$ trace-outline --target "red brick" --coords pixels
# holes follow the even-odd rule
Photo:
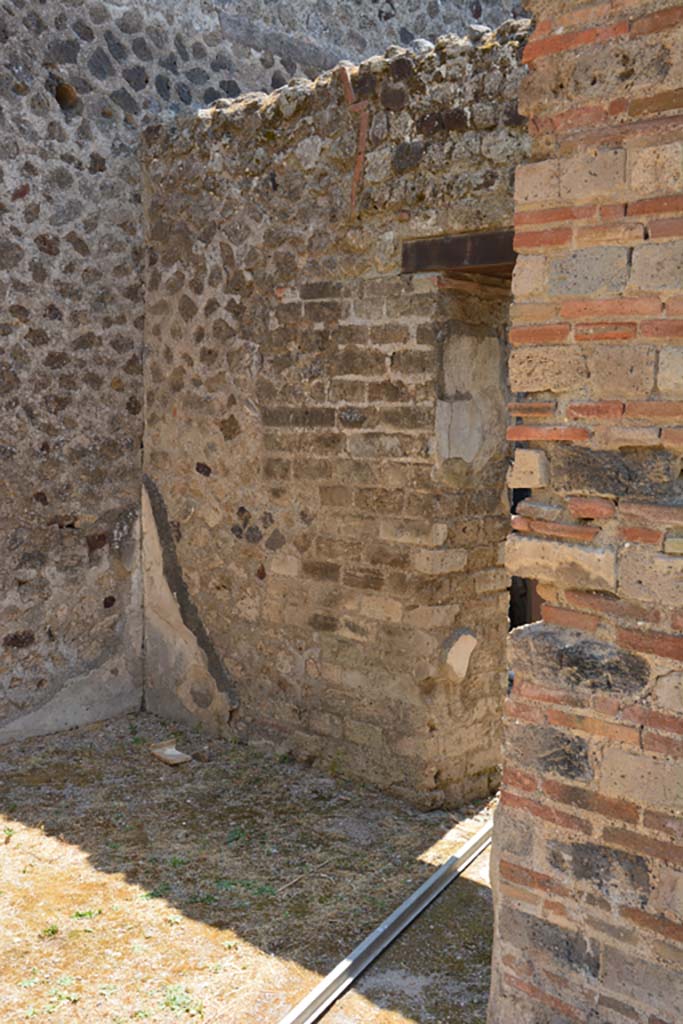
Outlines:
[[[658,315],[662,309],[662,301],[658,296],[649,296],[630,297],[622,297],[607,299],[568,299],[561,303],[560,308],[561,315],[570,320],[619,316],[629,317],[654,316]]]
[[[677,428],[663,428],[661,435],[661,440],[663,445],[668,448],[671,448],[677,451],[683,451],[683,427]]]
[[[646,527],[621,525],[619,532],[620,539],[632,543],[638,543],[651,544],[659,547],[663,544],[664,535],[663,531],[654,530]]]
[[[624,709],[623,715],[624,719],[652,729],[683,735],[683,716],[678,716],[666,714],[639,704]]]
[[[516,232],[514,239],[515,250],[519,252],[530,249],[563,247],[569,244],[572,238],[572,232],[570,228],[554,228],[547,230]]]
[[[674,864],[683,865],[683,845],[675,844],[657,840],[645,835],[621,828],[606,828],[603,833],[603,839],[608,843],[639,854]]]
[[[683,525],[683,505],[652,504],[621,500],[619,504],[619,511],[625,515],[638,518],[642,522],[649,523],[654,521],[668,525]]]
[[[591,436],[590,431],[583,427],[560,426],[531,426],[522,425],[509,427],[507,431],[507,439],[513,441],[535,440],[540,441],[567,441],[567,442],[588,440]]]
[[[627,211],[629,216],[644,214],[657,213],[683,212],[683,195],[676,194],[633,201],[628,204]]]
[[[636,336],[637,326],[632,321],[631,322],[585,323],[577,324],[575,328],[575,341],[582,341],[630,340]]]
[[[599,212],[600,216],[603,221],[613,221],[622,219],[626,216],[627,208],[626,203],[613,203],[611,204],[604,204],[599,207]]]
[[[545,804],[540,804],[529,798],[510,793],[508,790],[503,789],[500,801],[501,805],[525,811],[535,817],[552,823],[560,827],[587,835],[592,835],[592,824],[584,819],[560,811]]]
[[[666,301],[666,312],[667,316],[676,317],[678,316],[683,317],[683,296],[671,296]]]
[[[533,984],[518,978],[510,973],[504,973],[504,981],[542,1004],[563,1015],[567,1019],[575,1021],[579,1024],[586,1018],[578,1012],[569,1004],[555,996],[545,992]]]
[[[578,207],[564,206],[532,211],[525,211],[516,213],[514,219],[515,226],[523,226],[539,224],[554,223],[585,219],[589,219],[595,216],[597,209],[596,205],[585,205]]]
[[[676,110],[683,107],[683,88],[674,89],[630,101],[628,108],[628,114],[633,117],[639,117],[645,115],[661,113],[671,110]]]
[[[568,500],[567,506],[572,515],[578,518],[589,519],[607,519],[611,518],[615,515],[616,509],[614,502],[607,499],[597,498],[591,498],[573,497]]]
[[[643,733],[642,745],[644,750],[649,753],[662,754],[666,756],[673,757],[679,760],[683,760],[683,737],[664,735],[663,734],[646,730]]]
[[[645,827],[660,834],[664,834],[678,840],[683,840],[683,818],[679,817],[675,817],[662,812],[650,810],[645,810],[643,818],[643,823]]]
[[[569,324],[545,324],[511,328],[509,334],[511,344],[540,344],[562,342],[568,338],[571,329]]]
[[[609,112],[605,107],[594,104],[587,104],[564,112],[553,117],[552,122],[554,130],[561,134],[573,131],[579,128],[602,124],[609,120]]]
[[[515,700],[514,696],[506,698],[505,705],[505,718],[511,721],[518,721],[527,722],[531,724],[545,724],[545,713],[544,709],[530,705],[526,703]]]
[[[636,727],[587,716],[564,711],[560,709],[551,708],[545,713],[548,722],[559,727],[636,746],[640,746],[640,730]]]
[[[642,321],[640,325],[640,334],[645,337],[650,338],[679,338],[683,339],[683,320],[667,319],[659,319]]]
[[[511,528],[518,532],[529,533],[531,530],[530,520],[524,516],[513,514],[511,517]]]
[[[538,786],[538,780],[533,776],[516,768],[509,764],[505,764],[503,771],[503,785],[508,786],[519,791],[528,793],[537,791]]]
[[[683,660],[683,635],[674,635],[617,628],[617,641],[624,646],[637,651],[648,653],[675,660]]]
[[[626,112],[628,108],[628,100],[624,97],[618,97],[610,101],[608,108],[609,114],[613,117],[618,116]]]
[[[615,818],[631,824],[637,824],[640,816],[640,808],[635,804],[626,800],[604,796],[594,791],[548,779],[543,782],[543,790],[553,799],[571,806],[600,814],[607,818]]]
[[[552,522],[547,522],[542,520],[526,519],[528,527],[524,532],[530,532],[539,535],[563,538],[571,540],[590,542],[600,533],[598,527]]]
[[[557,626],[582,630],[594,633],[601,621],[598,617],[569,609],[543,603],[541,610],[543,621]]]
[[[679,237],[683,236],[683,218],[663,218],[652,222],[649,227],[650,238],[655,239],[665,237]]]
[[[530,41],[524,50],[522,59],[524,63],[531,63],[536,60],[545,57],[570,49],[589,45],[597,39],[597,31],[594,27],[573,32],[554,34],[537,41]]]
[[[626,907],[620,909],[621,915],[639,927],[643,927],[672,940],[683,943],[683,924],[672,921],[660,915],[653,915],[637,908]]]
[[[626,403],[625,413],[626,417],[658,423],[664,422],[669,423],[683,421],[683,402],[650,400],[652,401],[631,401]]]
[[[634,602],[626,601],[610,595],[583,591],[566,591],[565,600],[574,605],[605,614],[615,618],[624,618],[650,622],[655,624],[659,622],[661,617],[658,609],[645,607]]]
[[[637,19],[632,23],[630,32],[632,36],[639,36],[663,31],[667,29],[681,26],[683,23],[683,6],[675,6],[649,14]]]
[[[500,874],[506,881],[532,889],[561,896],[570,896],[570,890],[558,881],[547,874],[535,871],[502,858],[499,864]]]
[[[508,411],[511,416],[527,418],[541,418],[552,417],[556,410],[556,403],[552,401],[543,402],[525,401],[508,402]]]
[[[600,402],[592,402],[573,403],[568,406],[567,410],[567,414],[570,419],[618,419],[623,415],[624,409],[624,403],[619,401],[604,401]]]
[[[559,687],[554,690],[540,687],[533,683],[523,680],[516,679],[513,692],[520,699],[572,707],[587,707],[589,700],[589,695],[573,689]]]

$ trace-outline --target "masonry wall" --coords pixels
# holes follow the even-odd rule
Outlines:
[[[511,482],[533,489],[514,521],[507,562],[510,571],[539,581],[544,622],[513,632],[510,650],[515,686],[505,708],[505,781],[494,830],[496,931],[490,1023],[673,1024],[683,1018],[683,766],[683,475],[683,129],[683,9],[662,2],[616,1],[567,11],[560,3],[529,3],[539,22],[524,54],[531,72],[523,84],[521,108],[529,117],[534,160],[519,169],[516,181],[517,262],[511,332],[510,385],[515,394],[508,436],[519,444]]]
[[[512,222],[512,169],[527,145],[514,100],[520,73],[518,57],[526,23],[513,23],[477,42],[447,36],[419,59],[403,50],[284,89],[268,98],[246,97],[146,134],[148,253],[146,340],[145,532],[147,704],[161,713],[251,738],[432,804],[490,791],[497,774],[508,580],[501,561],[506,525],[504,388],[508,286],[400,274],[404,238],[503,227]]]
[[[249,89],[278,87],[294,75],[314,75],[346,56],[359,56],[395,40],[435,35],[451,20],[463,26],[474,16],[497,18],[510,8],[507,3],[473,4],[335,4],[334,18],[319,4],[230,4],[139,2],[10,3],[0,14],[2,48],[0,139],[3,150],[0,259],[2,302],[0,368],[2,499],[0,526],[0,741],[52,730],[139,707],[142,690],[142,639],[139,528],[142,421],[142,287],[139,137],[142,125]]]

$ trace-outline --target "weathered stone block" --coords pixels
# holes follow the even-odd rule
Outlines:
[[[605,750],[600,771],[600,786],[603,793],[610,796],[627,798],[647,807],[657,807],[671,811],[680,806],[680,788],[681,784],[680,767],[675,761],[650,757],[641,752],[632,753],[613,746]]]
[[[645,658],[625,651],[617,646],[599,641],[578,630],[552,627],[541,622],[513,630],[509,635],[508,650],[511,666],[520,676],[533,679],[542,686],[571,688],[579,686],[606,692],[637,694],[643,691],[650,681],[650,669]]]
[[[615,592],[617,583],[616,572],[616,557],[614,551],[589,548],[578,545],[556,542],[528,536],[513,535],[508,539],[506,547],[506,566],[511,575],[549,581],[570,587],[605,590]]]
[[[580,390],[583,382],[588,378],[588,370],[585,355],[579,350],[565,346],[525,346],[513,349],[510,353],[508,367],[510,388],[514,392],[530,392],[551,391],[557,393]]]
[[[573,251],[564,256],[551,260],[549,264],[549,294],[554,295],[590,295],[622,292],[628,282],[628,249],[624,247],[609,247],[605,246]]]
[[[628,158],[629,178],[630,188],[641,197],[652,194],[663,195],[679,190],[683,185],[683,147],[680,142],[629,150]]]
[[[601,399],[617,398],[648,397],[654,389],[656,359],[656,350],[649,346],[613,346],[601,345],[594,349],[588,349],[587,358],[590,381],[590,392],[593,397]]]
[[[683,277],[683,240],[667,242],[651,242],[635,248],[633,255],[632,267],[629,284],[633,288],[644,291],[678,291]]]
[[[652,551],[650,546],[626,545],[620,554],[618,567],[619,581],[618,591],[620,595],[644,604],[663,605],[674,608],[683,607],[683,566],[679,558]]]
[[[517,206],[522,206],[534,204],[550,204],[554,200],[559,199],[560,166],[557,160],[546,160],[542,162],[522,164],[517,168],[515,178],[515,202]]]
[[[414,550],[412,557],[413,567],[419,572],[431,575],[451,573],[463,570],[467,563],[467,551],[462,549],[449,549],[445,550],[432,548]]]
[[[546,487],[549,481],[549,467],[547,457],[543,451],[517,448],[514,454],[514,461],[508,472],[507,481],[508,488],[530,489]]]
[[[626,155],[623,149],[581,151],[573,156],[563,159],[560,164],[560,198],[564,201],[578,202],[601,197],[609,198],[621,192],[625,179]]]
[[[547,287],[547,260],[545,256],[537,255],[520,254],[517,258],[513,275],[512,287],[514,295],[517,301],[542,295]]]
[[[681,347],[665,347],[660,349],[658,358],[657,385],[660,394],[667,398],[683,398],[683,346]]]

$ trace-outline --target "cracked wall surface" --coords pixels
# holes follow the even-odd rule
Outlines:
[[[509,9],[505,3],[480,4],[336,4],[334,18],[325,4],[218,4],[77,0],[69,4],[8,0],[0,15],[0,45],[2,49],[0,132],[3,149],[0,257],[1,320],[0,401],[2,406],[0,551],[0,740],[55,729],[136,708],[141,703],[141,580],[138,554],[141,476],[143,308],[141,182],[138,147],[143,125],[251,89],[271,89],[296,76],[314,75],[339,59],[410,36],[431,36],[452,21],[460,26],[481,16],[499,17]]]
[[[164,501],[182,582],[240,698],[229,725],[237,734],[385,786],[429,805],[488,792],[497,779],[508,580],[501,560],[507,517],[504,381],[508,284],[400,273],[403,239],[505,227],[511,224],[513,168],[525,151],[525,133],[514,102],[520,73],[518,54],[529,23],[513,22],[475,39],[445,37],[420,57],[401,49],[278,91],[226,102],[146,133],[147,298],[145,471]],[[206,713],[178,675],[148,657],[148,705],[204,722]]]

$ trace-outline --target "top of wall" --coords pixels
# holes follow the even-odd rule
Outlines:
[[[274,3],[269,0],[225,0],[220,9],[219,19],[226,36],[243,49],[277,56],[291,76],[298,70],[311,77],[345,59],[358,62],[374,54],[383,52],[388,45],[415,46],[419,51],[420,41],[433,40],[446,33],[465,33],[474,22],[497,28],[507,17],[524,17],[524,4],[517,0],[380,0],[293,0],[287,3]],[[265,82],[253,78],[245,84],[253,88],[264,88]],[[274,88],[285,84],[278,73],[268,83]]]

